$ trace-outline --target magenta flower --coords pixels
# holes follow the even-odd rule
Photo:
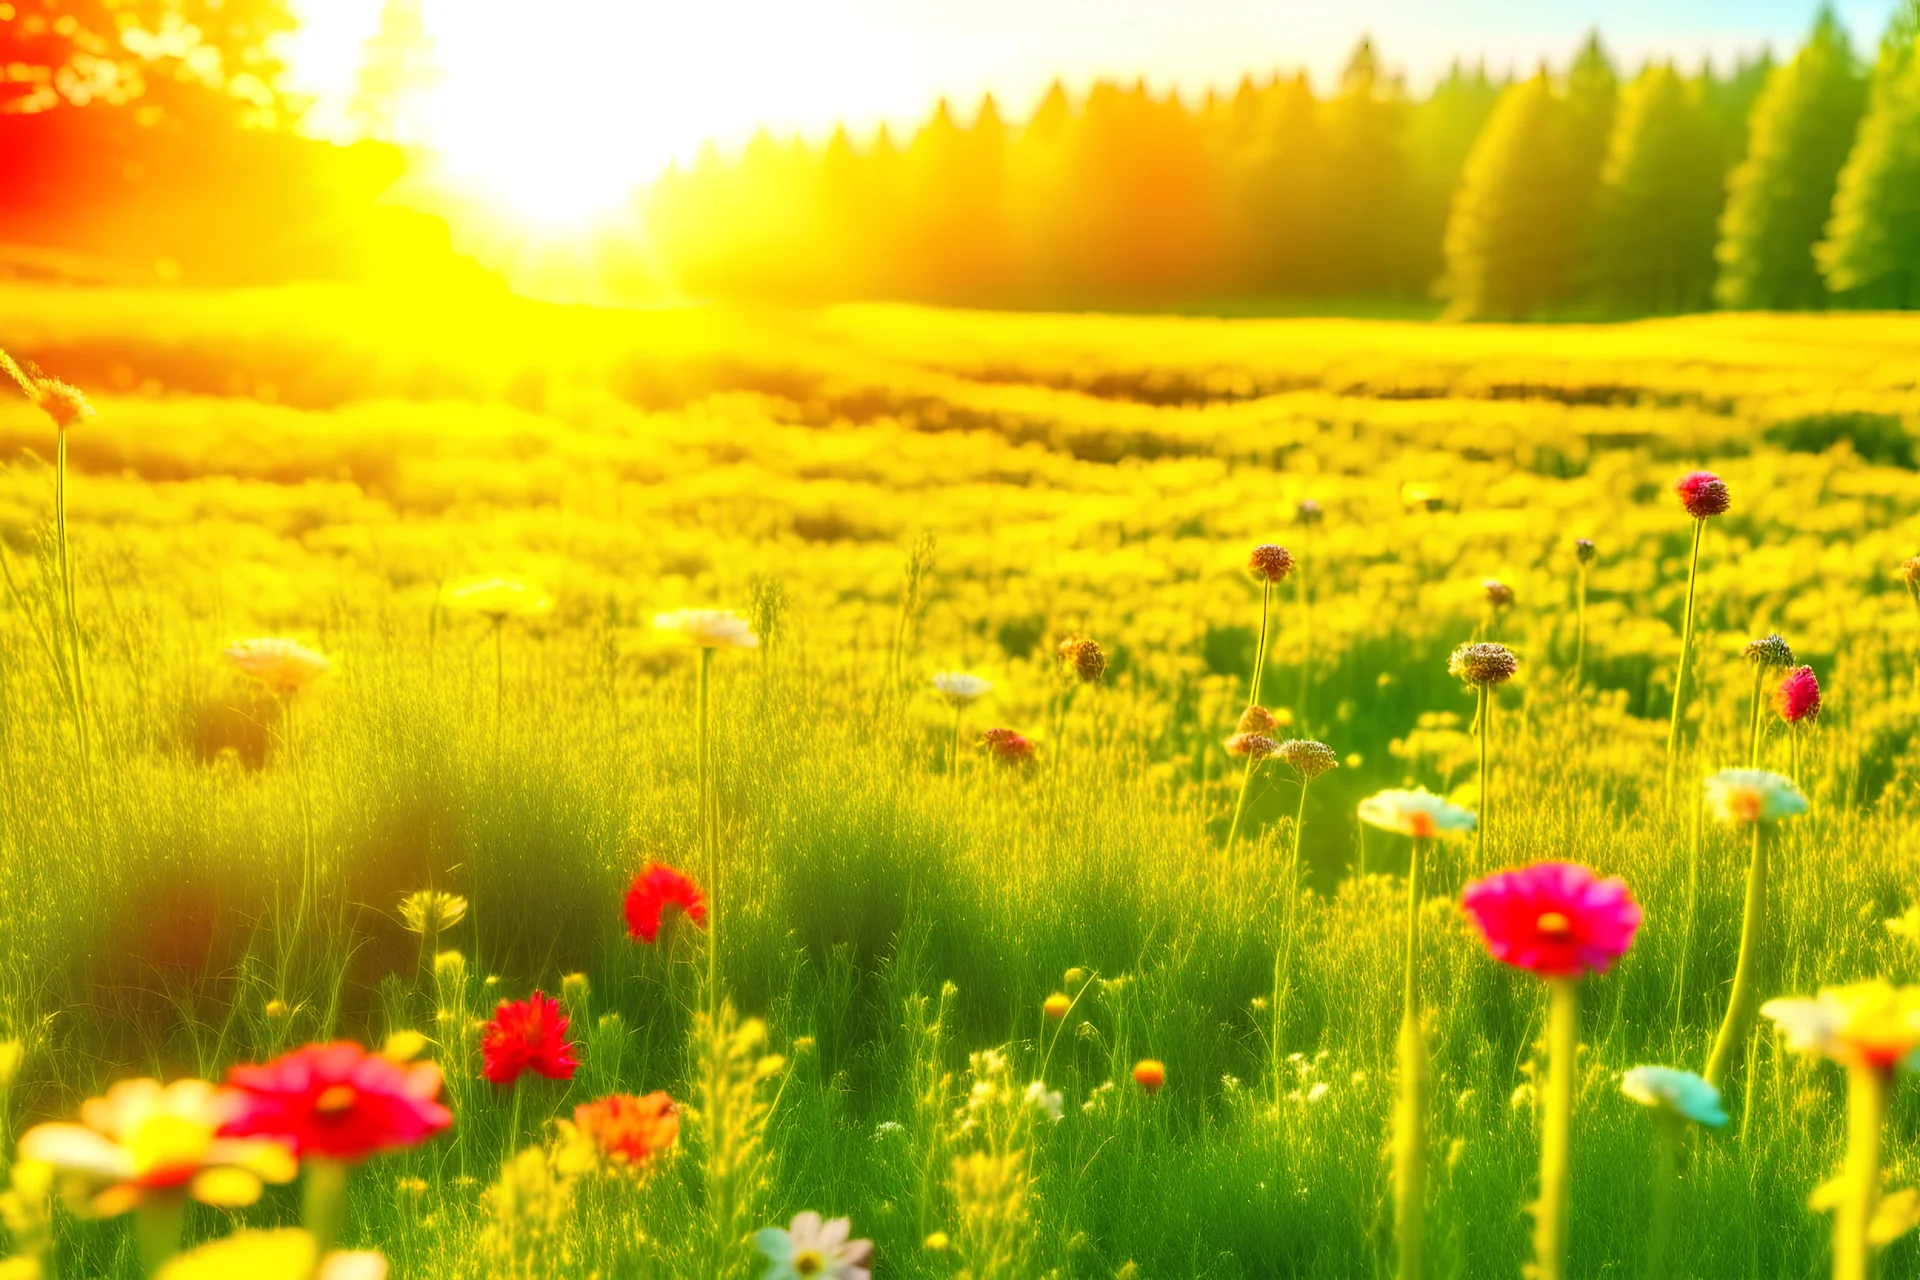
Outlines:
[[[1789,673],[1777,690],[1776,699],[1778,710],[1783,719],[1789,723],[1796,723],[1817,715],[1820,707],[1820,691],[1818,682],[1810,666],[1800,666]]]
[[[1675,490],[1689,515],[1702,520],[1725,513],[1730,508],[1730,496],[1727,486],[1713,473],[1706,471],[1692,471],[1675,484]]]
[[[1497,874],[1466,886],[1462,904],[1481,932],[1494,958],[1547,978],[1569,978],[1606,970],[1630,946],[1643,915],[1621,878],[1598,879],[1588,868],[1573,863],[1543,863]]]

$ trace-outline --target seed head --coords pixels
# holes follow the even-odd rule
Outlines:
[[[1328,771],[1338,767],[1339,763],[1336,753],[1327,745],[1314,740],[1304,739],[1291,739],[1277,745],[1274,754],[1291,768],[1305,781],[1310,781]]]
[[[1811,667],[1802,665],[1790,672],[1777,690],[1776,699],[1778,710],[1783,719],[1789,723],[1797,723],[1818,715],[1821,701],[1819,684]]]
[[[1262,706],[1250,705],[1240,716],[1236,730],[1241,734],[1269,734],[1279,726],[1279,721],[1273,713]]]
[[[1482,686],[1495,686],[1504,683],[1514,675],[1518,666],[1518,657],[1502,644],[1481,642],[1460,645],[1451,655],[1448,667],[1450,673],[1472,684]]]
[[[1744,655],[1757,668],[1764,669],[1776,667],[1791,668],[1795,662],[1794,652],[1784,639],[1776,633],[1749,642],[1744,649]]]
[[[1324,518],[1324,511],[1318,502],[1311,498],[1304,498],[1297,504],[1297,518],[1300,523],[1306,525],[1315,525],[1321,523]]]
[[[1270,583],[1277,583],[1285,579],[1294,569],[1294,560],[1290,552],[1278,545],[1262,544],[1254,548],[1249,558],[1248,567],[1253,575]]]
[[[94,414],[94,410],[77,388],[44,374],[30,362],[20,365],[0,350],[0,372],[9,376],[32,401],[50,417],[61,433]]]
[[[1675,484],[1675,490],[1688,514],[1701,521],[1724,513],[1730,508],[1730,495],[1726,485],[1713,473],[1705,471],[1692,471]]]
[[[1263,760],[1271,757],[1278,751],[1278,745],[1273,738],[1262,733],[1242,732],[1233,735],[1226,739],[1224,746],[1228,753],[1236,757]]]
[[[1596,552],[1595,545],[1591,539],[1582,537],[1575,539],[1574,547],[1577,560],[1582,564],[1590,563],[1594,559]]]
[[[1515,601],[1515,595],[1512,588],[1497,580],[1489,578],[1484,581],[1483,586],[1488,604],[1496,610],[1511,607]]]
[[[1059,642],[1058,652],[1061,662],[1069,667],[1083,684],[1099,683],[1107,667],[1107,657],[1099,644],[1088,636],[1074,634]]]

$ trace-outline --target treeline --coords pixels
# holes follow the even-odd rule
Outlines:
[[[1029,119],[1015,124],[988,97],[963,120],[945,103],[903,144],[886,132],[857,143],[843,128],[822,147],[760,136],[734,158],[712,151],[655,184],[646,217],[667,268],[689,293],[794,301],[879,297],[989,306],[1153,306],[1299,297],[1340,300],[1444,298],[1457,318],[1651,314],[1709,307],[1920,306],[1920,26],[1911,0],[1869,68],[1856,57],[1834,16],[1824,12],[1798,55],[1779,66],[1764,55],[1722,74],[1655,63],[1624,79],[1594,36],[1563,71],[1508,81],[1462,66],[1417,100],[1363,41],[1331,96],[1318,97],[1303,76],[1244,79],[1235,92],[1197,102],[1104,82],[1076,101],[1057,83]]]

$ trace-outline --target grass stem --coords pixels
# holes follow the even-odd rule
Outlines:
[[[1746,889],[1741,940],[1728,1007],[1702,1076],[1717,1088],[1722,1087],[1734,1059],[1748,1033],[1758,1004],[1758,974],[1766,939],[1768,869],[1764,822],[1752,822],[1752,850]]]

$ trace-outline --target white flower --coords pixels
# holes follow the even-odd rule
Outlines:
[[[1036,1080],[1029,1084],[1025,1093],[1025,1101],[1036,1106],[1053,1121],[1058,1122],[1063,1118],[1063,1095],[1061,1091],[1047,1091],[1044,1081]]]
[[[809,1211],[794,1216],[788,1229],[769,1227],[755,1235],[756,1246],[771,1262],[763,1280],[870,1280],[871,1240],[849,1240],[850,1219],[843,1217],[823,1222],[820,1214]]]
[[[655,617],[653,624],[659,630],[676,633],[696,647],[753,649],[759,646],[759,640],[746,621],[728,610],[691,609],[660,614]]]
[[[1693,1072],[1657,1066],[1640,1066],[1626,1072],[1621,1083],[1622,1092],[1635,1102],[1708,1126],[1719,1127],[1729,1123],[1719,1091],[1715,1086]]]
[[[904,1128],[898,1121],[891,1121],[880,1122],[873,1133],[876,1139],[904,1132]]]
[[[289,639],[279,638],[258,638],[238,642],[225,649],[225,655],[241,673],[265,685],[277,693],[290,695],[298,691],[327,671],[330,665],[324,656]]]
[[[1806,813],[1809,804],[1790,779],[1772,772],[1745,768],[1724,770],[1706,779],[1706,805],[1717,820],[1728,825],[1746,825],[1759,821],[1776,821]]]
[[[964,707],[977,700],[991,690],[992,686],[988,681],[969,673],[959,672],[938,672],[932,678],[932,683],[952,706]]]
[[[1330,1087],[1326,1082],[1317,1082],[1311,1086],[1306,1095],[1308,1102],[1317,1102],[1329,1093]]]
[[[490,577],[471,580],[448,586],[442,593],[443,602],[450,608],[478,614],[497,624],[510,616],[530,616],[546,612],[553,607],[553,599],[537,586],[522,580],[499,577]]]
[[[1383,791],[1361,801],[1358,807],[1358,815],[1363,822],[1384,830],[1421,838],[1473,831],[1478,820],[1475,814],[1421,788],[1415,791],[1399,790]]]

